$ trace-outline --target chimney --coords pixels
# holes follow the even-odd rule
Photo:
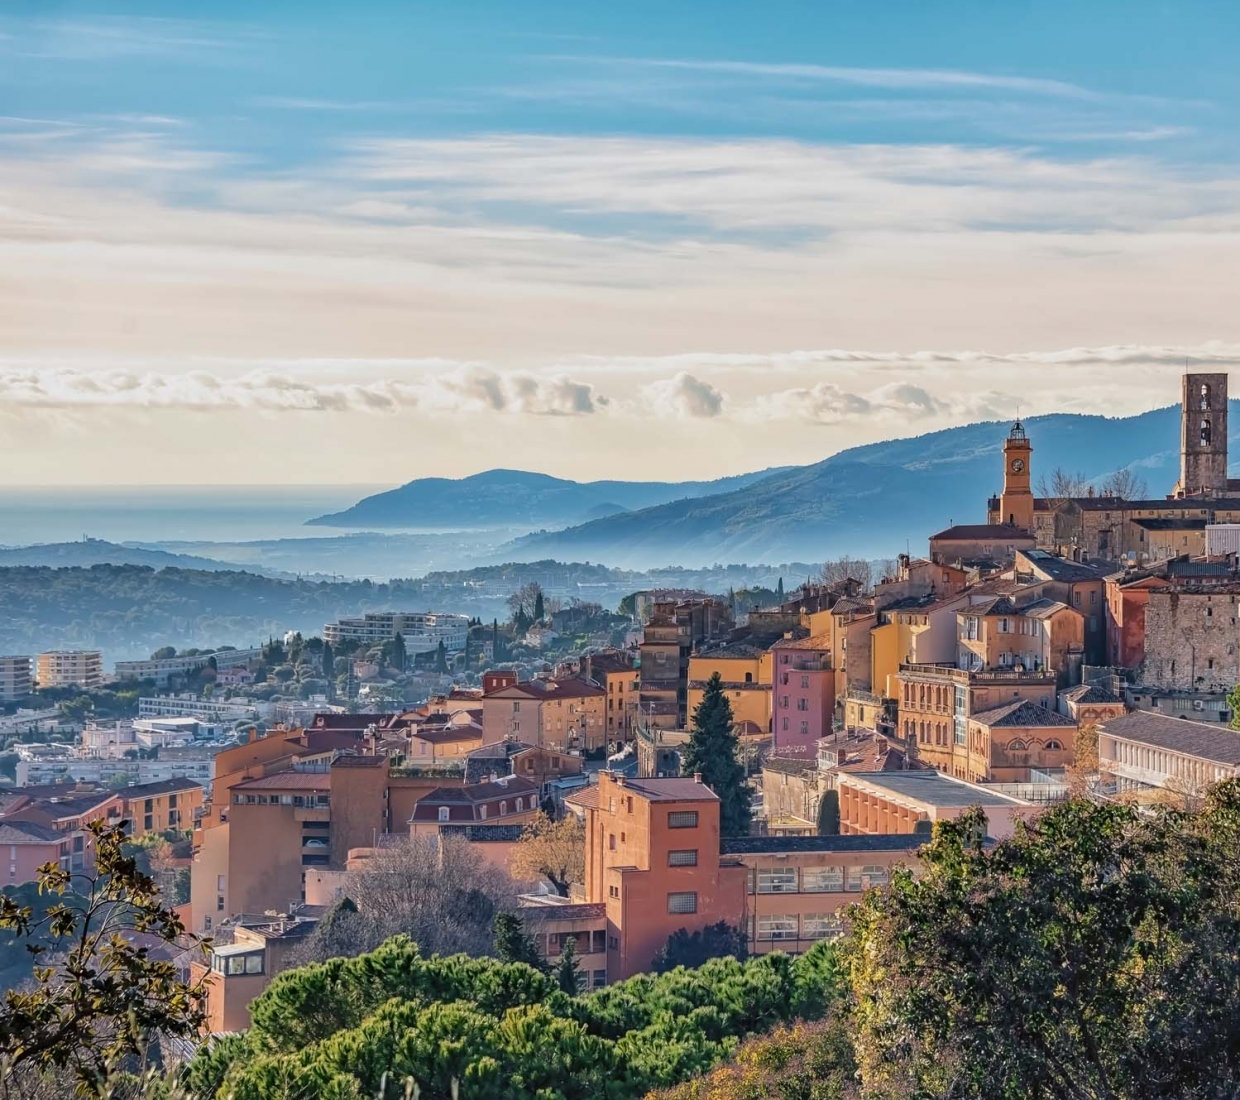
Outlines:
[[[613,777],[614,783],[618,786],[623,788],[626,784],[626,777],[622,774],[615,774]]]
[[[693,776],[694,782],[698,784],[702,783],[702,772],[695,772]]]
[[[255,742],[258,738],[257,734],[257,730],[255,726],[251,726],[249,730],[249,735],[248,739],[249,743]]]

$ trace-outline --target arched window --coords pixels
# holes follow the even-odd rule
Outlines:
[[[1047,741],[1045,744],[1045,748],[1049,751],[1058,751],[1062,749],[1062,745],[1057,741],[1052,739]]]
[[[1027,749],[1026,743],[1019,739],[1014,739],[1009,742],[1007,747],[1009,751],[1021,752]]]
[[[1211,441],[1211,426],[1209,420],[1202,418],[1200,425],[1200,442],[1203,444],[1209,444]]]
[[[1207,410],[1210,406],[1210,390],[1208,384],[1202,384],[1200,390],[1200,410]]]
[[[501,800],[499,807],[499,812],[501,816],[507,815],[507,801]]]

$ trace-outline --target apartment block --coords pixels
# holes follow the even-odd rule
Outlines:
[[[118,825],[122,817],[122,798],[114,792],[83,790],[66,787],[49,792],[45,789],[21,793],[6,802],[0,812],[0,885],[16,885],[37,880],[39,867],[47,863],[56,863],[66,870],[75,872],[90,871],[94,865],[94,838],[87,827],[96,820]]]
[[[596,683],[576,677],[542,678],[516,683],[514,677],[489,677],[484,681],[483,710],[483,744],[488,745],[510,740],[560,752],[596,750],[606,745],[606,691]]]
[[[42,653],[37,656],[36,678],[40,688],[78,687],[88,690],[96,689],[103,684],[103,666],[102,653],[97,650],[61,650]]]
[[[731,609],[725,602],[707,599],[663,600],[655,602],[649,619],[645,624],[640,650],[639,719],[641,723],[666,728],[685,728],[689,719],[689,672],[690,654],[706,642],[726,637],[732,625]]]
[[[735,726],[742,735],[764,736],[770,733],[772,704],[772,655],[767,645],[742,640],[702,649],[690,656],[688,668],[687,717],[690,722],[705,693],[706,684],[715,673],[719,674],[724,692],[729,701]]]
[[[831,659],[829,635],[822,634],[799,639],[784,637],[771,647],[773,683],[772,692],[772,731],[774,750],[780,756],[799,754],[812,759],[817,741],[832,732],[835,712],[835,674]]]
[[[448,652],[459,652],[465,648],[470,619],[465,615],[430,612],[407,612],[389,611],[369,613],[359,618],[349,618],[324,625],[323,639],[330,644],[353,643],[380,645],[401,635],[407,653],[411,655],[428,653],[436,651],[441,641]]]
[[[0,702],[10,702],[24,698],[31,693],[33,686],[32,675],[33,665],[32,658],[27,655],[0,656]]]
[[[172,779],[159,782],[139,784],[121,789],[119,793],[123,802],[123,814],[130,823],[131,832],[135,835],[190,829],[203,804],[205,793],[201,785],[189,779]]]

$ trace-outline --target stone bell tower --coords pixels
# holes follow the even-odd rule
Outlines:
[[[999,504],[999,523],[1014,526],[1024,531],[1032,532],[1034,528],[1034,499],[1031,487],[1031,471],[1030,467],[1032,447],[1022,423],[1018,419],[1013,425],[1004,444],[1004,482]]]
[[[1183,379],[1181,442],[1181,472],[1175,495],[1179,497],[1219,497],[1227,493],[1228,377],[1226,373],[1188,373]]]

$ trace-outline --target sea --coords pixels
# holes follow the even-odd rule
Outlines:
[[[343,533],[338,529],[304,526],[307,519],[345,508],[386,486],[360,485],[246,486],[29,487],[0,489],[0,546],[10,547],[81,540],[84,536],[114,542],[211,541],[230,542],[284,538],[303,538]]]

